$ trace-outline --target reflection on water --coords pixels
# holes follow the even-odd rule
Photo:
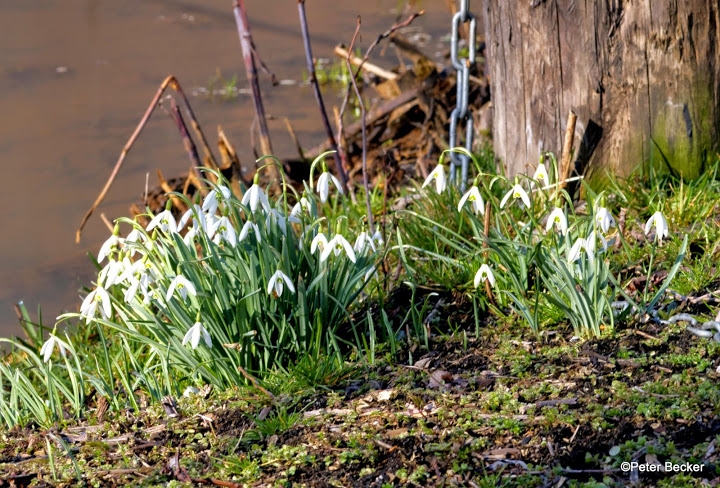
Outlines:
[[[228,75],[238,74],[238,88],[245,86],[238,40],[229,0],[126,0],[122,2],[102,2],[95,0],[3,0],[0,4],[0,162],[3,174],[4,205],[0,206],[0,223],[4,226],[0,243],[0,336],[19,332],[11,305],[22,298],[32,313],[42,304],[46,326],[63,310],[77,310],[80,286],[89,283],[95,273],[85,253],[96,252],[109,233],[99,218],[100,211],[111,219],[127,214],[128,206],[143,193],[147,171],[154,181],[156,168],[168,177],[186,170],[189,164],[176,129],[162,110],[158,110],[131,151],[108,197],[86,228],[81,245],[74,244],[74,233],[81,218],[104,184],[122,148],[164,77],[173,73],[188,92],[205,87],[218,71]],[[295,2],[247,0],[248,14],[259,53],[278,78],[301,81],[305,62]],[[306,5],[315,56],[330,58],[334,44],[350,40],[358,13],[363,18],[364,47],[393,23],[400,0],[346,1],[314,0]],[[210,141],[215,141],[215,127],[220,123],[236,147],[245,167],[252,167],[249,130],[253,115],[250,100],[242,94],[231,102],[219,103],[197,96],[190,101]],[[268,113],[290,117],[304,146],[313,146],[322,140],[322,128],[311,91],[305,86],[282,85],[274,88],[262,80]],[[449,30],[450,16],[443,2],[419,2],[428,13],[413,23],[431,36],[426,50],[431,54],[441,48],[440,36]],[[274,149],[280,157],[295,157],[293,146],[281,125],[272,126]],[[328,106],[339,102],[328,93]],[[389,66],[397,59],[388,51]]]

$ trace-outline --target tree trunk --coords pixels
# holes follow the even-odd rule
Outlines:
[[[717,0],[585,0],[538,0],[528,1],[484,0],[485,32],[494,111],[493,137],[495,153],[503,161],[508,175],[527,172],[536,166],[542,151],[553,151],[559,158],[569,110],[578,115],[575,135],[575,167],[595,181],[604,179],[606,172],[625,177],[642,163],[687,178],[695,178],[714,157],[720,142],[720,7]]]

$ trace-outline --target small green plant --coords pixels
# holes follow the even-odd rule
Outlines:
[[[607,253],[609,231],[617,223],[606,205],[607,194],[594,195],[588,188],[588,211],[585,215],[569,213],[571,198],[552,181],[551,174],[557,174],[555,158],[545,154],[532,178],[520,175],[512,181],[480,171],[473,183],[456,204],[457,194],[448,184],[442,156],[438,165],[424,182],[423,187],[432,186],[434,190],[425,193],[418,204],[420,210],[405,211],[398,230],[400,255],[408,273],[417,280],[423,275],[449,289],[465,287],[472,296],[476,311],[490,306],[497,314],[502,314],[501,308],[508,305],[527,322],[534,334],[541,334],[541,321],[557,320],[558,314],[571,323],[575,335],[583,338],[598,337],[614,328],[616,311],[613,305],[620,288],[611,270]],[[658,209],[645,224],[645,234],[654,235],[653,256],[658,244],[669,237],[668,223]],[[662,287],[651,296],[642,297],[643,310],[653,310],[675,275],[684,255],[686,244],[682,245],[680,255]],[[627,312],[640,310],[639,306],[625,295]],[[470,158],[475,157],[462,148],[452,150]],[[474,272],[473,287],[466,285]],[[430,265],[410,265],[428,260]],[[551,162],[551,172],[546,168],[545,161]],[[475,168],[482,165],[473,159]]]

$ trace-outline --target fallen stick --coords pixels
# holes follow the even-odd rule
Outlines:
[[[421,90],[417,87],[404,92],[394,99],[386,101],[374,109],[369,111],[366,118],[366,124],[371,125],[380,119],[390,114],[393,110],[418,97]],[[348,126],[344,132],[344,139],[350,139],[362,130],[362,122],[358,121]],[[309,150],[305,153],[309,159],[313,159],[321,153],[326,151],[329,145],[329,141],[326,141],[321,144]]]
[[[350,63],[355,66],[361,67],[362,70],[387,80],[394,80],[398,78],[398,74],[384,69],[376,65],[366,61],[350,52],[343,44],[339,44],[334,49],[334,53],[342,59],[349,59]]]

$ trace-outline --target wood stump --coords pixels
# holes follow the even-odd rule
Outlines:
[[[578,115],[574,150],[576,170],[587,173],[592,181],[603,180],[606,172],[625,177],[641,164],[688,178],[699,176],[706,164],[715,160],[720,143],[720,8],[718,0],[588,0],[582,3],[571,0],[527,0],[523,1],[485,0],[483,11],[494,112],[493,139],[496,154],[504,163],[508,175],[533,171],[542,151],[553,151],[559,158],[568,113],[572,110]]]

